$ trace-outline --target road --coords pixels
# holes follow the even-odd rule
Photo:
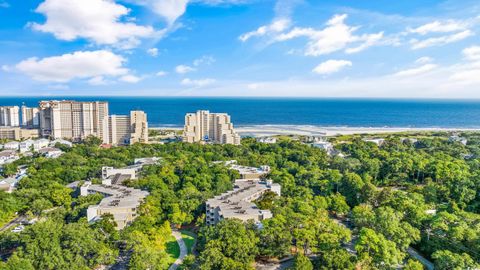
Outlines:
[[[177,230],[172,230],[172,235],[175,237],[178,244],[180,248],[180,254],[176,261],[169,267],[169,270],[176,270],[183,262],[183,260],[188,253],[186,245],[184,241],[183,240],[181,233]]]
[[[3,226],[0,230],[0,232],[2,232],[6,231],[11,228],[13,228],[19,225],[23,222],[24,222],[28,221],[26,217],[24,216],[19,216]]]
[[[409,247],[407,251],[409,255],[416,259],[421,263],[422,263],[427,270],[434,270],[434,264],[425,258],[421,255],[414,249],[411,247]]]

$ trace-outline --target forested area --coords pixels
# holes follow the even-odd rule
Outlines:
[[[123,249],[130,253],[129,269],[168,269],[165,244],[173,226],[191,225],[198,231],[197,257],[186,260],[183,269],[252,269],[256,261],[294,256],[293,269],[394,269],[401,265],[406,269],[423,269],[422,265],[407,253],[408,248],[413,247],[434,263],[437,269],[475,269],[480,261],[480,133],[462,134],[469,140],[467,145],[449,141],[447,134],[434,134],[407,134],[389,135],[381,146],[361,140],[361,136],[346,136],[331,139],[344,156],[329,156],[322,150],[289,138],[281,138],[277,144],[258,143],[255,139],[244,139],[241,146],[173,143],[162,145],[138,145],[101,149],[93,138],[70,149],[62,149],[67,153],[56,159],[37,157],[22,158],[4,169],[4,174],[9,174],[20,164],[28,164],[28,176],[20,181],[18,189],[11,194],[0,192],[0,223],[4,223],[15,217],[16,213],[38,218],[38,222],[20,233],[4,232],[0,233],[1,269],[90,269],[113,264]],[[160,164],[145,167],[139,180],[130,181],[128,185],[150,191],[136,221],[123,231],[116,231],[111,217],[105,216],[101,221],[89,224],[85,218],[87,207],[101,201],[101,195],[80,196],[66,185],[75,181],[99,181],[102,166],[120,167],[130,165],[135,157],[162,157]],[[265,220],[260,228],[252,223],[243,223],[237,220],[225,220],[214,226],[204,226],[204,203],[207,199],[230,189],[239,174],[213,161],[233,159],[244,165],[252,166],[269,165],[272,169],[269,178],[282,185],[282,197],[269,193],[256,202],[259,207],[273,211],[273,218]]]

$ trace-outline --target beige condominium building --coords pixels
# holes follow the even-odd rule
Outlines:
[[[36,128],[38,129],[40,125],[40,113],[39,108],[33,107],[22,106],[21,109],[21,123],[22,127],[31,129]]]
[[[18,141],[21,140],[34,138],[38,138],[40,134],[38,129],[25,129],[18,127],[0,127],[0,139],[14,140]]]
[[[142,111],[131,111],[129,116],[123,115],[112,115],[108,117],[108,121],[105,123],[104,129],[109,131],[104,133],[103,141],[110,144],[115,145],[125,145],[137,143],[148,143],[148,129],[147,114]]]
[[[113,215],[113,219],[117,224],[117,229],[122,229],[131,224],[137,218],[137,210],[149,193],[141,190],[117,185],[94,185],[90,182],[86,182],[80,189],[81,196],[85,196],[97,193],[103,195],[104,197],[98,205],[89,206],[87,210],[87,220],[90,222],[94,222],[102,217],[102,215],[109,214]]]
[[[208,142],[224,144],[231,144],[240,145],[240,136],[235,131],[229,115],[225,113],[210,113],[209,111],[201,110],[194,113],[190,113],[185,116],[185,124],[183,137],[183,141],[188,143],[201,142]]]
[[[69,139],[73,141],[80,141],[91,135],[101,138],[104,138],[104,124],[107,120],[109,111],[107,102],[102,102],[98,101],[92,102],[88,102],[68,101],[65,100],[61,101],[41,101],[39,105],[40,113],[40,128],[42,136],[48,136],[55,139],[60,138]]]
[[[20,125],[19,116],[19,107],[17,106],[0,106],[0,126],[3,126],[16,127]]]
[[[281,185],[274,183],[270,180],[262,181],[258,179],[243,179],[235,181],[235,185],[233,190],[224,193],[206,201],[206,225],[214,225],[224,219],[234,218],[244,221],[252,220],[259,225],[264,220],[272,217],[272,213],[268,210],[262,210],[257,207],[253,201],[257,200],[264,194],[269,191],[273,192],[280,196],[281,194]]]

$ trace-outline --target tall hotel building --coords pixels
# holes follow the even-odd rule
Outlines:
[[[39,128],[40,126],[40,112],[38,108],[32,108],[24,106],[22,106],[21,109],[21,123],[22,127],[30,129]]]
[[[109,116],[106,125],[105,130],[109,130],[104,134],[103,141],[113,145],[125,145],[137,143],[148,143],[148,129],[147,114],[142,111],[131,111],[129,116],[125,115],[113,115]]]
[[[19,107],[17,106],[0,106],[0,126],[17,127],[20,125],[19,118]]]
[[[235,132],[229,115],[224,113],[212,113],[202,110],[195,113],[190,113],[185,116],[185,124],[183,137],[183,141],[188,143],[199,142],[208,142],[224,144],[231,144],[240,145],[240,136]]]
[[[91,102],[63,101],[41,101],[39,105],[40,113],[40,124],[41,136],[48,136],[55,139],[60,138],[69,139],[73,141],[80,141],[91,135],[101,138],[104,138],[104,124],[108,117],[108,102]]]

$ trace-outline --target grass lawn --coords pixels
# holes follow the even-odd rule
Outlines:
[[[178,244],[174,236],[172,235],[171,235],[168,240],[167,244],[166,245],[166,251],[169,256],[169,265],[174,263],[177,258],[179,257],[180,253],[180,249]]]
[[[186,230],[182,230],[181,232],[182,238],[185,243],[189,254],[192,253],[192,248],[196,240],[196,234],[190,231]]]

